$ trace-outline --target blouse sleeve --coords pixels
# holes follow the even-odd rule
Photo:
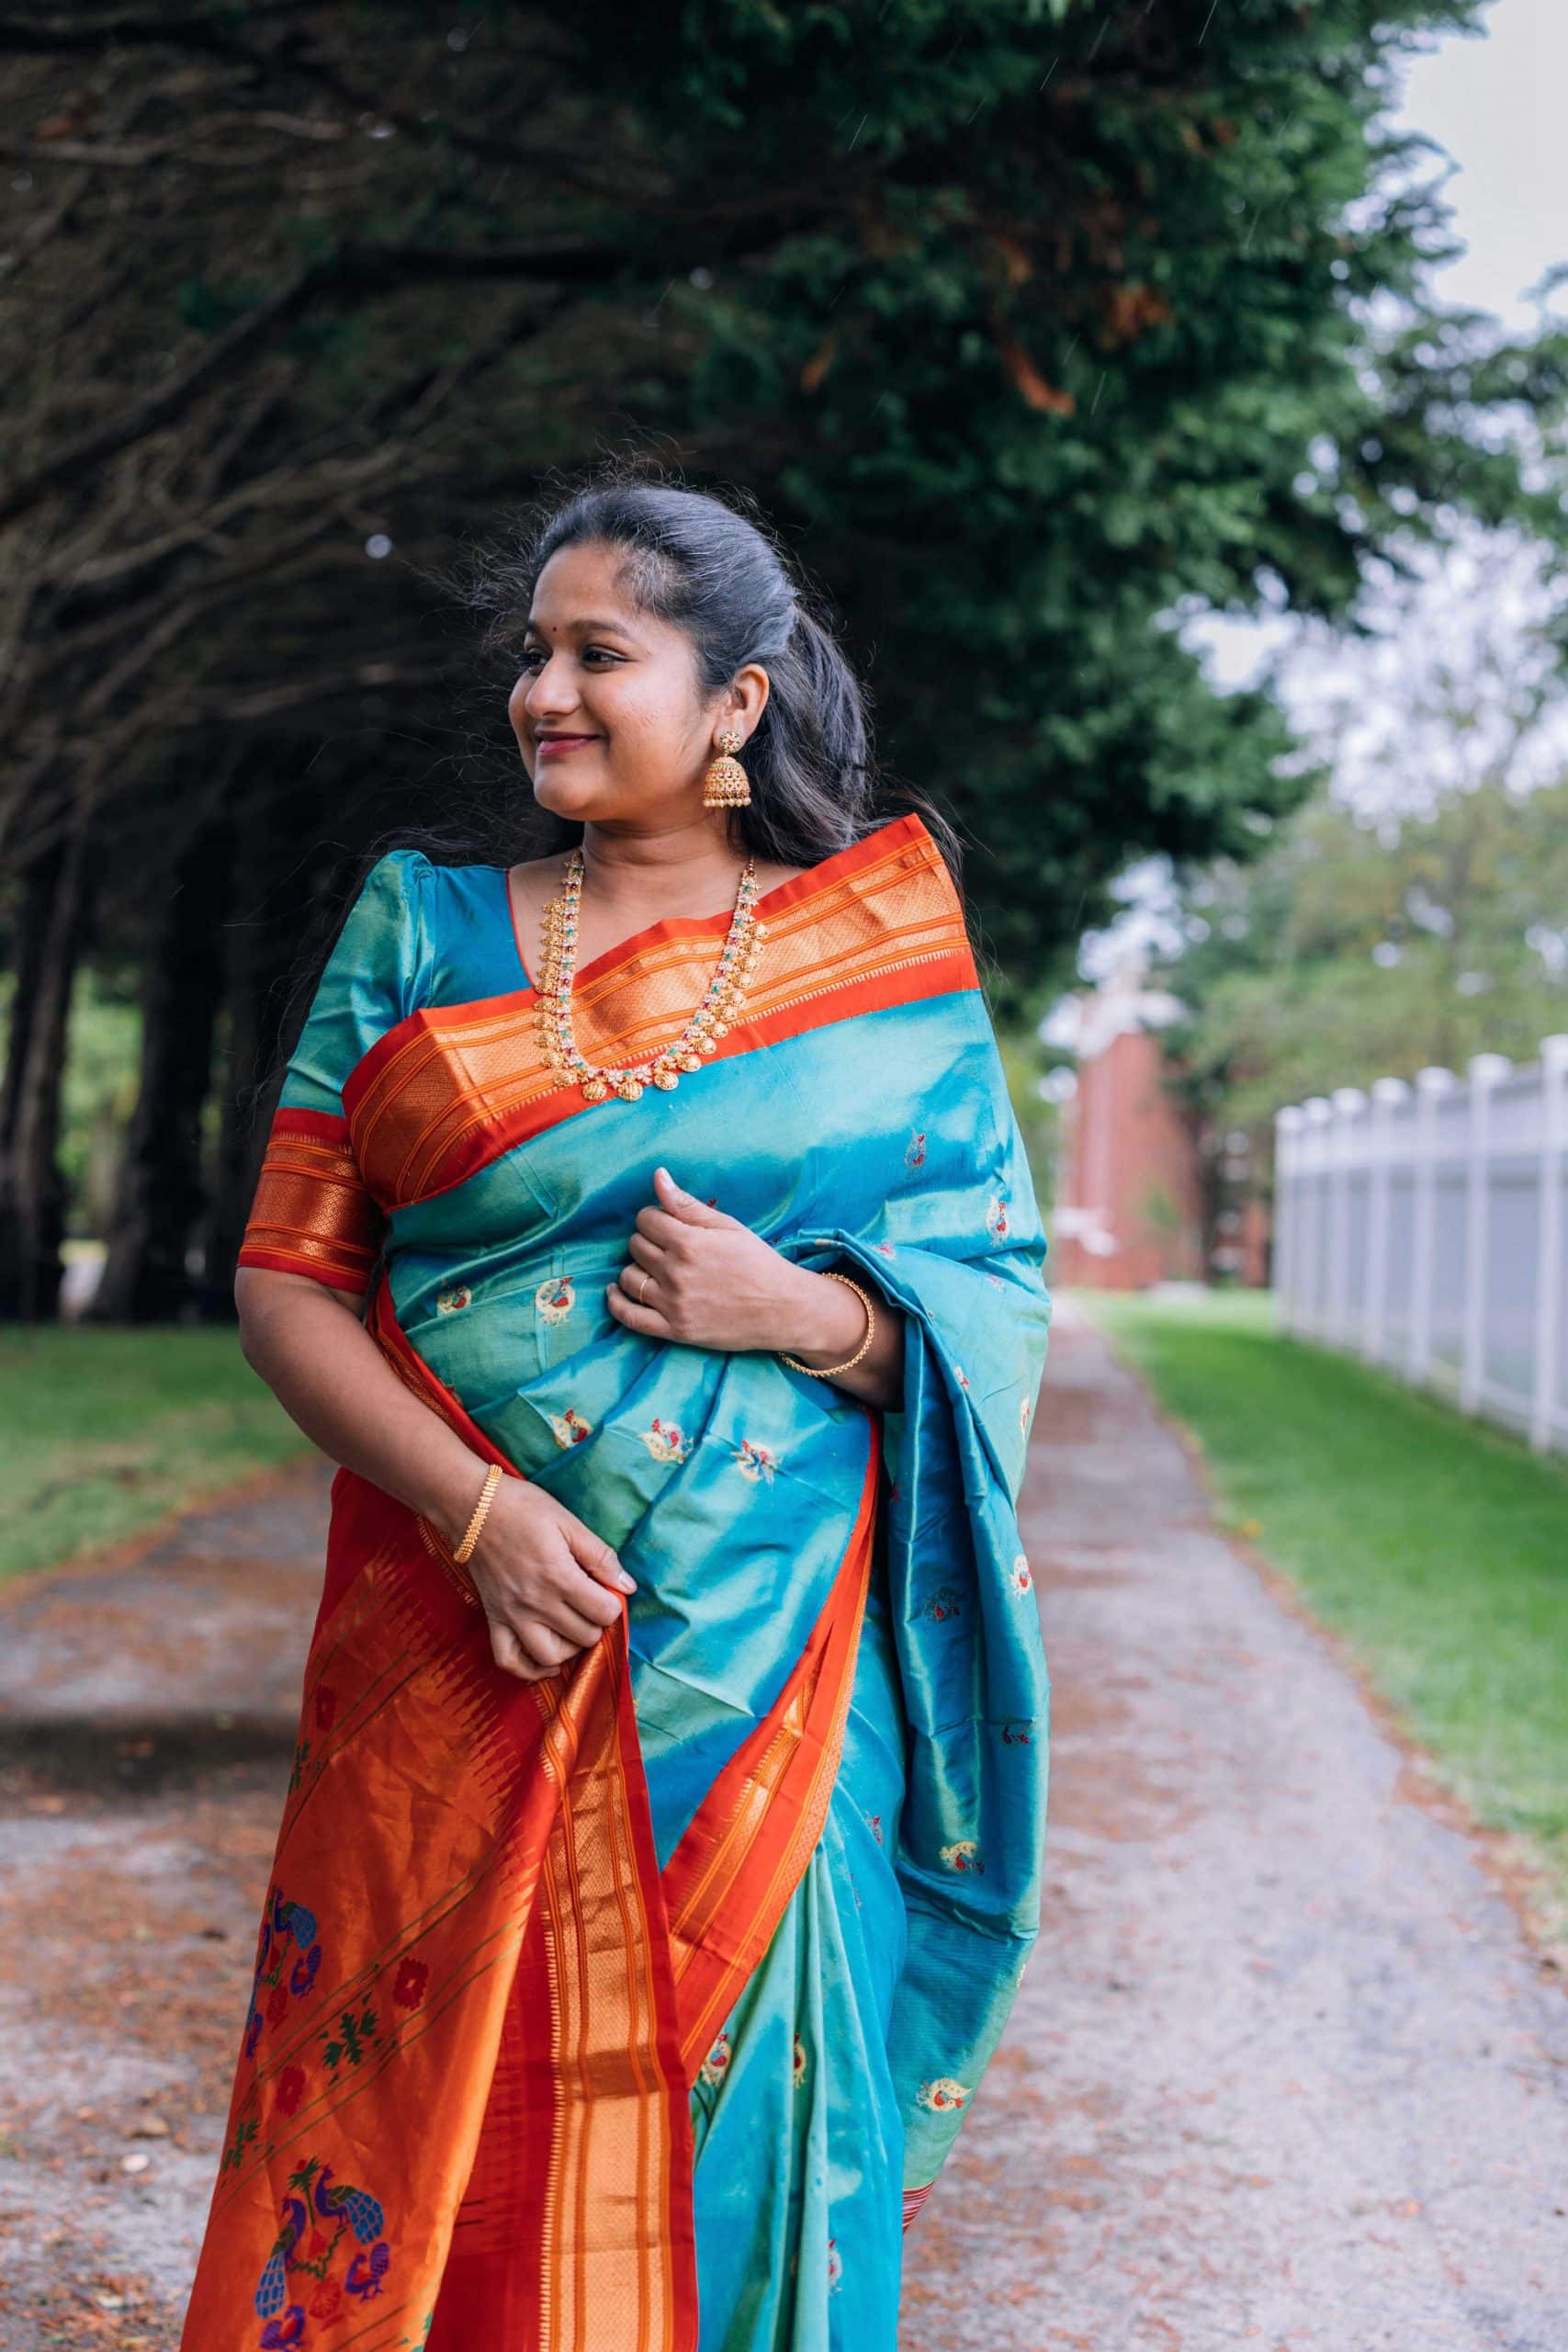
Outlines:
[[[430,957],[426,901],[429,862],[420,852],[388,853],[371,870],[332,951],[290,1059],[264,1158],[237,1265],[308,1275],[336,1290],[367,1292],[384,1240],[385,1220],[358,1168],[343,1107],[343,1085],[371,1046],[423,1001]]]

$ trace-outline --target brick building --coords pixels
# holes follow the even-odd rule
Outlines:
[[[1137,1290],[1164,1280],[1204,1278],[1203,1193],[1199,1137],[1169,1085],[1158,1032],[1181,1012],[1178,1000],[1146,986],[1146,963],[1134,952],[1092,994],[1078,1001],[1077,1091],[1065,1103],[1051,1250],[1055,1277],[1061,1284]]]

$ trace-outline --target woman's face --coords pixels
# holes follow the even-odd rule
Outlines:
[[[616,580],[623,551],[599,543],[565,547],[547,560],[537,581],[524,642],[521,671],[509,700],[509,714],[537,800],[565,818],[614,825],[617,820],[689,822],[701,809],[703,777],[715,753],[715,736],[728,725],[749,737],[767,698],[767,674],[754,664],[739,673],[732,687],[705,703],[699,688],[694,648],[683,630],[633,607]]]

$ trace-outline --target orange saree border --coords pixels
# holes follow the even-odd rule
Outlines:
[[[539,1861],[536,1909],[522,1944],[471,2166],[457,2209],[426,2352],[468,2352],[479,2343],[513,2341],[561,2352],[691,2352],[696,2342],[697,2301],[691,2183],[692,2137],[663,1902],[630,1685],[625,1605],[617,1621],[559,1676],[528,1686],[543,1722],[538,1762],[554,1792],[553,1817]],[[368,1328],[396,1369],[486,1459],[510,1467],[400,1332],[385,1281],[378,1286]]]
[[[548,2352],[695,2352],[698,2328],[689,2088],[718,2019],[765,1949],[820,1833],[843,1736],[874,1530],[881,1424],[868,1414],[869,1462],[852,1539],[818,1623],[767,1715],[720,1775],[660,1874],[631,1691],[626,1611],[557,1678],[522,1684],[493,1667],[483,1618],[418,1540],[414,1513],[347,1470],[335,1479],[326,1581],[305,1675],[300,1736],[264,1916],[257,1983],[186,2331],[184,2352],[238,2352],[309,2341],[311,2350],[466,2352],[501,2341]],[[488,1462],[502,1459],[398,1329],[383,1278],[367,1326],[397,1372]]]
[[[870,1447],[855,1522],[837,1578],[804,1650],[774,1703],[718,1775],[666,1864],[663,1880],[687,2076],[693,2081],[719,2028],[763,1954],[822,1831],[841,1753],[874,1555],[883,1447],[880,1416],[869,1414]]]
[[[757,901],[768,927],[742,1019],[716,1042],[715,1061],[759,1049],[829,1023],[979,985],[960,902],[940,850],[913,811],[876,830]],[[374,1196],[388,1210],[450,1190],[529,1137],[593,1107],[577,1084],[559,1088],[536,1035],[537,992],[534,989],[459,1006],[422,1009],[388,1032],[363,1057],[344,1084],[344,1100],[357,1162]],[[576,977],[573,1022],[584,1053],[600,1064],[643,1059],[677,1034],[702,998],[728,916],[660,921],[593,961]]]
[[[283,1106],[274,1114],[237,1264],[308,1275],[362,1295],[370,1286],[386,1222],[359,1170],[344,1116]]]

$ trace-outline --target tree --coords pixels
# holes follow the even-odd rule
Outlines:
[[[1534,1057],[1541,1036],[1568,1026],[1568,783],[1517,797],[1496,778],[1450,792],[1428,816],[1375,820],[1323,798],[1302,814],[1280,846],[1252,870],[1227,865],[1189,901],[1213,928],[1169,975],[1189,1003],[1190,1016],[1166,1037],[1209,1116],[1230,1126],[1264,1126],[1280,1105],[1385,1075],[1412,1079],[1426,1065],[1461,1069],[1472,1054],[1493,1050],[1524,1061]]]
[[[831,594],[877,687],[888,763],[943,798],[976,844],[975,910],[1003,1018],[1037,1003],[1130,852],[1239,858],[1301,793],[1267,695],[1213,696],[1171,619],[1197,602],[1248,610],[1266,585],[1301,612],[1339,615],[1380,548],[1458,509],[1560,531],[1554,434],[1565,384],[1562,341],[1501,351],[1475,321],[1431,317],[1417,285],[1444,219],[1376,126],[1400,43],[1419,28],[1473,24],[1477,0],[1256,0],[1244,11],[1188,0],[1111,12],[1065,0],[682,1],[600,21],[507,5],[455,26],[403,6],[274,0],[142,13],[116,3],[0,23],[26,211],[0,274],[9,467],[0,484],[0,638],[9,646],[0,833],[18,910],[36,901],[63,841],[80,836],[104,877],[94,934],[59,912],[46,933],[152,957],[152,891],[173,822],[230,820],[236,841],[299,790],[304,743],[330,742],[343,782],[311,855],[345,870],[375,831],[444,786],[468,651],[434,611],[424,567],[608,438],[649,438],[700,481],[745,480]],[[28,1102],[11,1182],[45,1187],[51,1112],[19,967],[7,1098]],[[479,741],[506,749],[496,679]],[[247,797],[243,811],[216,806],[207,777]],[[47,1258],[51,1217],[26,1209]]]

